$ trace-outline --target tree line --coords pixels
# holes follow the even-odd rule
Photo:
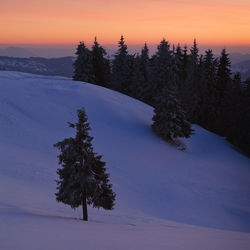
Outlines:
[[[149,48],[145,42],[140,54],[129,54],[123,35],[118,44],[118,49],[112,60],[107,59],[105,50],[95,39],[92,48],[88,49],[82,41],[78,46],[76,53],[77,57],[74,63],[74,80],[88,82],[118,91],[144,102],[154,107],[154,114],[152,127],[153,131],[167,141],[179,145],[177,137],[189,137],[192,132],[189,123],[195,123],[210,131],[214,132],[224,137],[244,153],[250,154],[250,79],[243,83],[239,73],[233,74],[231,70],[231,63],[226,49],[222,50],[219,57],[215,57],[211,49],[206,50],[204,55],[200,55],[198,46],[195,39],[192,48],[171,45],[165,38],[160,43],[155,54],[149,57]]]

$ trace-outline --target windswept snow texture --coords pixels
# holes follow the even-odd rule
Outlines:
[[[193,126],[196,134],[186,141],[187,150],[182,152],[169,145],[154,135],[150,128],[153,108],[126,96],[104,88],[63,78],[42,76],[13,72],[0,72],[0,249],[6,250],[83,249],[121,250],[125,249],[214,250],[246,250],[250,248],[250,160],[238,152],[224,139],[197,126]],[[115,211],[89,209],[90,222],[80,221],[81,210],[71,210],[68,206],[55,202],[57,158],[59,152],[51,145],[67,137],[74,135],[74,130],[66,126],[68,121],[76,121],[76,110],[85,106],[91,126],[95,151],[104,155],[112,184],[117,195]]]

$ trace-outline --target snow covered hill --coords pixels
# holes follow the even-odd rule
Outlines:
[[[187,150],[182,153],[152,134],[150,127],[153,111],[151,107],[119,93],[104,88],[59,77],[40,76],[22,73],[1,71],[0,77],[0,250],[25,249],[61,249],[106,249],[111,250],[124,249],[216,250],[229,249],[246,250],[250,247],[250,160],[239,153],[224,139],[197,126],[193,126],[196,134],[186,141]],[[80,221],[81,210],[72,210],[67,206],[56,202],[54,195],[58,152],[52,145],[66,137],[72,136],[74,131],[66,126],[67,121],[76,121],[76,110],[85,106],[91,126],[95,151],[104,156],[117,197],[115,210],[109,211],[90,209],[89,222]]]

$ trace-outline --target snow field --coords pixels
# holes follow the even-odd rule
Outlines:
[[[184,140],[188,148],[184,153],[177,150],[154,135],[150,128],[153,111],[151,107],[131,98],[104,88],[85,83],[75,82],[65,78],[41,76],[14,72],[0,72],[0,155],[1,159],[0,172],[0,249],[147,249],[181,249],[185,250],[212,249],[250,249],[250,160],[238,152],[222,138],[194,125],[195,133],[190,139]],[[68,206],[55,202],[57,158],[58,151],[52,146],[56,142],[73,135],[74,130],[67,127],[67,121],[76,121],[76,110],[85,106],[92,129],[93,142],[95,151],[102,155],[107,164],[110,179],[117,196],[115,210],[109,211],[90,209],[89,222],[85,223],[79,220],[82,210],[71,210]]]

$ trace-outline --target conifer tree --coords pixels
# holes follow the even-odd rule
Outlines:
[[[182,76],[183,70],[183,58],[182,51],[180,46],[179,44],[175,50],[175,46],[173,46],[173,55],[171,58],[171,62],[169,68],[169,86],[174,86],[175,94],[178,99],[179,99],[179,92],[181,85]]]
[[[124,37],[122,35],[121,38],[119,42],[118,41],[118,46],[119,48],[116,54],[112,64],[112,87],[115,91],[116,90],[125,94],[128,94],[130,88],[131,80],[131,64],[132,58],[128,55],[127,46],[124,41]]]
[[[184,57],[182,49],[180,45],[181,44],[178,44],[176,50],[174,52],[174,58],[177,69],[177,73],[179,76],[179,81],[177,83],[178,90],[180,89],[183,83],[184,75],[185,74],[184,67]]]
[[[135,59],[134,57],[134,62],[132,74],[132,78],[131,89],[132,89],[134,93],[133,97],[142,101],[149,104],[152,99],[152,87],[149,80],[150,73],[149,56],[149,52],[147,44],[145,43],[140,55],[136,55]]]
[[[149,50],[147,44],[148,43],[145,43],[143,49],[141,51],[140,62],[141,60],[141,69],[143,76],[144,81],[147,81],[149,76],[149,68],[148,70],[149,64]]]
[[[216,107],[217,113],[216,111],[215,132],[216,132],[222,135],[226,135],[226,129],[225,131],[226,126],[225,121],[229,119],[227,110],[231,103],[232,80],[231,77],[231,63],[229,58],[229,54],[227,54],[226,49],[223,49],[219,60],[217,75],[216,88]]]
[[[192,133],[191,124],[186,120],[186,116],[184,111],[176,95],[176,87],[172,84],[173,85],[166,88],[162,91],[161,99],[158,96],[158,100],[154,110],[154,115],[152,119],[153,120],[152,129],[157,135],[166,141],[170,143],[180,148],[178,149],[184,150],[185,146],[178,139],[178,137],[184,137],[188,138]]]
[[[188,68],[187,70],[188,64],[188,52],[187,47],[185,44],[183,51],[183,72],[182,83],[183,85],[187,77],[187,72]]]
[[[212,50],[206,50],[205,53],[203,65],[202,75],[203,75],[201,86],[201,113],[200,115],[199,124],[205,128],[211,130],[214,126],[213,124],[216,118],[216,85],[216,77],[217,61],[214,57]]]
[[[153,84],[154,89],[153,90],[154,94],[154,98],[160,96],[164,88],[165,89],[170,83],[170,70],[172,62],[172,56],[173,52],[170,49],[170,44],[164,39],[159,43],[161,44],[157,47],[157,51],[155,55],[152,59],[151,68],[152,66],[152,76],[151,81]],[[154,107],[154,102],[153,105]]]
[[[149,50],[147,45],[145,42],[143,49],[141,50],[140,63],[141,81],[139,92],[140,100],[150,105],[152,105],[153,97],[153,82],[150,76],[152,75],[151,66],[150,68],[150,63]]]
[[[109,87],[110,83],[110,76],[111,72],[110,71],[110,67],[109,60],[105,58],[106,53],[105,49],[101,46],[99,44],[97,41],[96,36],[92,48],[92,52],[91,50],[92,58],[93,71],[94,79],[94,84],[99,85],[105,87]]]
[[[129,86],[129,89],[127,94],[132,97],[136,99],[140,100],[140,92],[139,94],[140,89],[140,85],[142,82],[142,75],[140,69],[140,57],[138,54],[133,57],[130,58],[131,62],[130,61],[131,73],[131,82]]]
[[[186,99],[185,98],[187,86],[186,85],[187,76],[189,56],[188,53],[188,51],[186,44],[183,49],[179,46],[178,45],[175,53],[175,57],[177,60],[177,66],[179,69],[179,74],[180,82],[178,86],[178,95],[184,107],[186,106],[186,102],[185,104]],[[187,109],[186,107],[185,110]]]
[[[94,82],[93,68],[91,52],[89,50],[85,45],[84,42],[80,42],[77,48],[77,50],[75,54],[77,55],[76,61],[73,63],[74,69],[74,73],[73,80],[80,81],[82,81],[92,83]]]
[[[87,204],[91,204],[95,207],[102,207],[105,209],[112,209],[114,205],[115,195],[112,190],[112,186],[109,182],[108,175],[105,168],[105,162],[101,161],[101,156],[93,152],[92,139],[94,138],[89,135],[90,126],[84,108],[78,110],[78,123],[69,123],[69,126],[76,129],[76,136],[73,138],[67,138],[62,141],[55,144],[54,146],[62,152],[58,155],[60,167],[58,168],[57,173],[59,177],[56,196],[57,201],[70,205],[73,209],[82,205],[83,215],[83,220],[88,221]]]
[[[229,58],[229,54],[226,51],[226,49],[223,49],[221,53],[221,55],[219,61],[217,77],[217,82],[216,87],[218,92],[218,96],[220,100],[222,100],[224,96],[226,91],[231,87],[231,63]]]
[[[182,95],[185,108],[185,109],[187,113],[188,120],[195,123],[198,119],[197,115],[198,113],[198,106],[200,101],[199,88],[200,81],[198,72],[199,62],[198,46],[195,38],[194,41],[193,45],[190,50],[190,54],[188,57],[187,75],[185,81]]]
[[[190,60],[192,64],[195,64],[193,65],[196,66],[197,65],[199,57],[199,51],[197,43],[195,38],[193,44],[193,45],[190,50],[190,59],[192,60]],[[194,71],[195,67],[193,69]]]

